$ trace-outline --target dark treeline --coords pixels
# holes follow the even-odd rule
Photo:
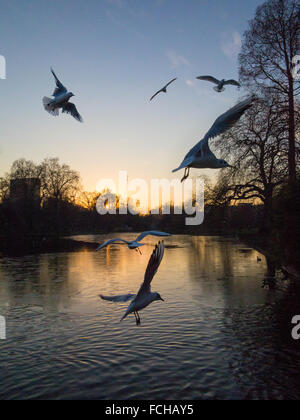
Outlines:
[[[138,232],[152,229],[181,234],[208,235],[229,235],[241,233],[249,234],[261,230],[263,219],[263,206],[244,203],[236,206],[230,206],[226,204],[216,205],[206,205],[204,223],[198,226],[187,226],[185,222],[188,216],[184,213],[180,215],[175,214],[171,205],[171,215],[164,215],[160,208],[160,214],[136,215],[129,214],[125,215],[113,214],[100,215],[96,208],[96,201],[100,194],[77,191],[73,182],[70,195],[66,194],[63,198],[39,194],[35,196],[32,185],[30,185],[25,196],[21,194],[16,197],[7,189],[5,197],[0,204],[1,248],[14,251],[40,251],[54,249],[58,246],[61,238],[67,236],[83,234],[100,234],[114,232]],[[31,177],[23,178],[23,172],[20,179],[22,188],[24,188],[24,181],[28,182],[37,179]],[[29,163],[22,159],[13,164],[12,169]],[[16,179],[16,174],[13,170],[7,177],[7,181],[11,178],[13,187]],[[61,170],[66,165],[60,165],[56,158],[56,170]],[[88,193],[89,201],[85,200]]]
[[[61,238],[74,235],[101,234],[115,232],[140,232],[146,230],[160,230],[176,234],[241,236],[248,239],[255,238],[255,243],[263,248],[267,248],[267,242],[272,243],[272,253],[278,257],[288,240],[288,232],[286,228],[286,215],[288,211],[288,190],[283,181],[272,196],[272,205],[266,207],[262,199],[260,203],[247,200],[245,194],[233,197],[226,176],[212,186],[206,181],[204,222],[197,226],[186,226],[186,214],[176,215],[171,205],[171,215],[164,215],[160,208],[160,214],[136,215],[129,214],[123,215],[115,214],[100,215],[96,208],[96,203],[101,194],[82,191],[79,174],[57,160],[57,158],[44,160],[40,165],[21,159],[13,163],[10,172],[0,179],[0,192],[1,196],[0,211],[0,249],[17,253],[72,249],[75,245],[70,241],[62,240]],[[298,239],[300,222],[298,217],[296,226]],[[300,183],[298,183],[298,197],[300,197]],[[95,244],[90,244],[91,249],[95,248]],[[78,243],[78,250],[83,245]]]
[[[116,214],[101,215],[97,212],[96,205],[101,193],[82,191],[79,173],[73,170],[67,165],[60,163],[58,158],[46,159],[39,164],[23,159],[19,159],[12,164],[10,172],[0,179],[0,224],[1,248],[32,248],[37,250],[49,248],[49,244],[56,243],[61,237],[79,234],[98,234],[125,231],[139,231],[157,229],[173,233],[196,234],[232,234],[240,232],[253,232],[262,229],[263,213],[263,206],[244,203],[232,206],[229,202],[217,202],[214,197],[214,188],[207,181],[206,186],[206,201],[204,223],[198,226],[186,226],[186,213],[180,215],[174,214],[174,207],[170,206],[170,215],[164,215],[161,207],[159,214],[133,215],[128,211],[128,215],[118,215],[119,200],[117,196]],[[106,190],[101,194],[107,194]]]

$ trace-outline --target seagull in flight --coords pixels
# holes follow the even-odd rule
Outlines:
[[[79,114],[75,105],[69,101],[71,97],[76,96],[72,92],[68,92],[68,90],[62,84],[57,77],[52,68],[51,67],[51,71],[55,79],[56,83],[56,87],[53,94],[54,99],[47,97],[43,97],[43,104],[46,111],[55,116],[59,116],[59,109],[61,108],[63,113],[67,113],[72,115],[78,122],[84,122],[80,114]]]
[[[219,93],[224,91],[225,90],[224,86],[228,85],[232,85],[237,86],[240,88],[242,86],[238,82],[232,79],[230,80],[224,80],[226,79],[219,80],[211,76],[200,76],[196,79],[208,81],[213,83],[217,85],[213,89]]]
[[[136,320],[137,327],[141,323],[139,313],[137,313],[155,301],[164,301],[158,292],[151,292],[151,282],[157,271],[161,263],[164,253],[164,241],[158,243],[155,247],[150,259],[145,273],[144,280],[137,294],[131,294],[115,296],[107,296],[99,295],[104,300],[114,302],[126,302],[132,300],[127,310],[124,315],[121,319],[120,322],[127,317],[130,313],[134,313]]]
[[[178,79],[176,78],[173,79],[161,89],[158,91],[151,97],[150,101],[152,101],[159,93],[164,92],[162,93],[167,93],[167,87],[175,81]]]
[[[210,149],[209,144],[209,140],[224,133],[235,125],[235,124],[245,112],[245,111],[251,107],[254,97],[251,97],[239,103],[218,118],[202,140],[197,143],[188,153],[179,167],[172,172],[175,172],[185,168],[185,172],[181,182],[188,178],[190,170],[190,168],[208,168],[215,169],[231,167],[224,159],[218,159]]]
[[[147,236],[152,235],[150,236],[155,236],[162,237],[171,236],[171,234],[163,232],[157,231],[148,231],[141,233],[135,240],[131,241],[127,241],[120,238],[116,238],[112,239],[106,241],[96,249],[96,251],[100,250],[105,247],[113,243],[120,242],[126,243],[127,244],[129,249],[135,249],[135,250],[140,252],[139,247],[143,246],[146,244],[139,242],[141,241]]]

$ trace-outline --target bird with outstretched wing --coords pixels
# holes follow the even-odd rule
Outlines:
[[[176,82],[177,78],[175,78],[173,79],[161,89],[154,94],[151,98],[150,101],[152,101],[158,94],[164,92],[162,93],[167,93],[167,89],[169,85],[171,85],[175,80]]]
[[[55,98],[43,97],[43,104],[46,111],[52,115],[57,116],[59,115],[59,109],[61,109],[62,113],[66,113],[72,115],[78,122],[84,122],[76,107],[74,103],[69,102],[71,97],[76,96],[72,92],[68,92],[67,88],[61,83],[57,76],[51,67],[51,71],[55,79],[56,87],[52,95]]]
[[[164,301],[160,294],[156,292],[151,292],[151,283],[154,277],[157,272],[163,258],[164,254],[164,242],[162,241],[157,244],[151,256],[146,269],[145,273],[144,280],[137,294],[131,294],[112,296],[108,296],[100,295],[101,299],[112,302],[126,302],[132,300],[127,310],[121,320],[125,319],[130,313],[134,313],[136,320],[137,325],[140,325],[140,319],[139,312],[155,301]]]

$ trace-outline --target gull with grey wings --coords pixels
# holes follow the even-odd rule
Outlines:
[[[236,86],[240,88],[241,87],[240,83],[232,79],[228,80],[222,79],[223,80],[219,80],[212,76],[200,76],[196,78],[199,80],[208,81],[217,85],[213,88],[216,92],[220,93],[224,91],[225,90],[224,86],[229,85],[231,85]]]
[[[173,79],[161,89],[154,94],[151,98],[150,101],[151,101],[160,93],[167,93],[167,89],[169,85],[171,85],[175,80],[176,82],[177,78],[175,78]]]
[[[202,140],[197,143],[188,153],[179,167],[172,171],[175,172],[185,168],[184,176],[181,181],[183,181],[189,177],[190,168],[198,168],[205,169],[203,168],[217,169],[231,167],[225,160],[217,158],[211,150],[209,144],[209,140],[224,133],[235,125],[245,112],[245,111],[251,107],[255,97],[251,97],[239,103],[218,118],[207,133]]]
[[[59,116],[59,109],[61,109],[62,113],[66,113],[72,115],[78,122],[84,122],[80,114],[79,114],[75,105],[69,101],[71,97],[76,96],[72,92],[68,92],[67,88],[63,86],[59,79],[57,77],[52,68],[51,67],[51,71],[54,77],[56,83],[56,87],[53,93],[53,99],[48,97],[43,97],[43,103],[45,110],[49,113],[54,116]]]
[[[159,231],[148,231],[141,233],[134,241],[128,241],[120,238],[116,238],[112,239],[106,241],[95,250],[98,251],[114,243],[122,242],[123,243],[127,244],[128,248],[131,249],[137,250],[141,253],[139,249],[140,247],[145,245],[146,244],[139,242],[141,241],[147,236],[151,235],[152,236],[162,237],[171,236],[171,234]]]
[[[136,320],[136,324],[139,325],[141,324],[139,312],[140,311],[148,306],[155,301],[164,301],[160,294],[156,292],[151,292],[151,283],[160,265],[164,255],[164,241],[158,243],[155,247],[150,259],[145,273],[144,280],[137,294],[130,294],[115,296],[107,296],[99,295],[104,300],[114,302],[126,302],[132,300],[127,310],[123,316],[120,321],[126,318],[130,313],[134,313]]]

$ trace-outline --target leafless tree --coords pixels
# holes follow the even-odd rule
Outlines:
[[[41,190],[42,200],[52,199],[64,201],[74,202],[80,189],[80,177],[78,173],[70,168],[68,165],[60,163],[58,158],[51,158],[45,159],[42,163],[38,165],[23,158],[15,161],[12,165],[9,173],[0,178],[0,199],[8,196],[10,180],[14,179],[33,178],[38,178],[41,182]]]
[[[280,108],[278,108],[278,96],[264,100],[257,100],[254,105],[232,130],[226,133],[215,145],[226,159],[231,160],[234,168],[220,172],[219,181],[214,189],[214,201],[218,203],[250,200],[263,203],[265,210],[265,227],[270,226],[272,218],[272,201],[274,193],[279,186],[283,184],[288,175],[288,165],[284,158],[288,135],[286,125],[281,117]]]
[[[32,161],[27,160],[23,158],[22,158],[13,162],[12,166],[11,167],[9,175],[10,179],[36,178],[40,178],[41,177],[42,169],[40,165],[37,165]]]
[[[296,184],[296,149],[295,126],[295,97],[300,93],[300,87],[299,82],[296,82],[293,76],[293,58],[300,53],[300,3],[296,0],[268,0],[262,6],[258,7],[255,17],[249,24],[250,28],[245,34],[240,57],[240,78],[242,82],[252,90],[256,89],[265,96],[274,91],[281,96],[282,104],[282,111],[287,112],[288,118],[288,141],[289,179],[293,192]]]
[[[76,198],[78,192],[80,188],[80,177],[78,173],[65,164],[60,164],[59,159],[57,158],[49,158],[44,160],[41,164],[41,171],[42,193],[43,198],[52,199],[60,201],[67,201],[74,202]]]
[[[9,197],[9,186],[10,186],[8,177],[7,176],[5,177],[1,177],[0,180],[0,203],[2,202]]]
[[[13,179],[36,178],[41,178],[41,167],[33,162],[22,158],[13,162],[9,173],[4,174],[4,175],[0,180],[0,202],[8,198],[10,193],[10,181]]]
[[[91,211],[95,210],[97,201],[100,195],[100,193],[95,191],[94,192],[82,191],[79,196],[78,200],[78,204],[83,207]]]

